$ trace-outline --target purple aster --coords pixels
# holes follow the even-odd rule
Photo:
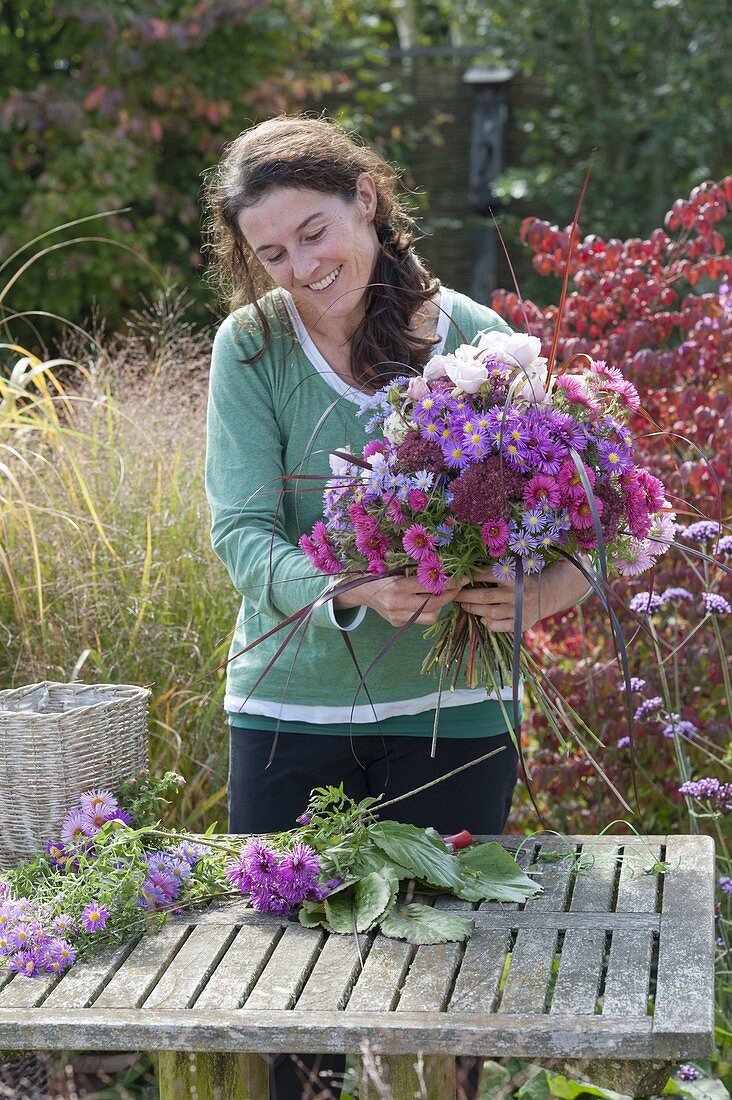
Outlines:
[[[239,890],[242,894],[247,894],[251,891],[253,884],[253,880],[248,865],[244,858],[238,858],[227,863],[225,873],[227,879],[235,889]]]
[[[641,721],[659,712],[663,707],[663,700],[659,695],[645,700],[635,711],[634,717],[636,721]]]
[[[297,823],[303,826],[309,825],[312,819],[312,815],[308,812],[304,812],[296,818]]]
[[[108,908],[95,901],[85,907],[81,916],[81,921],[86,931],[91,932],[101,931],[105,926],[110,916],[110,912]]]
[[[277,852],[268,846],[266,842],[257,837],[249,837],[241,852],[241,856],[244,860],[255,885],[262,886],[276,879],[279,871],[279,858]]]
[[[11,899],[0,903],[0,930],[4,930],[11,926],[16,918],[17,911],[14,903]]]
[[[23,950],[29,950],[33,945],[32,931],[29,923],[16,923],[10,930],[8,934],[8,938],[11,948],[18,951]]]
[[[153,911],[166,908],[169,903],[169,900],[165,892],[160,886],[153,882],[152,878],[146,878],[142,885],[138,897],[138,905],[143,908],[149,911]]]
[[[567,448],[572,448],[581,453],[587,442],[587,433],[584,426],[576,422],[570,414],[551,411],[546,419],[555,438]]]
[[[732,613],[732,607],[726,599],[720,595],[716,593],[707,592],[700,595],[705,606],[705,609],[708,614],[728,614]]]
[[[520,529],[513,532],[509,538],[509,549],[515,554],[524,556],[539,548],[539,540],[530,535],[525,531]]]
[[[64,938],[57,937],[50,940],[44,949],[42,956],[44,963],[44,969],[50,972],[58,972],[69,968],[76,961],[76,951],[72,944]]]
[[[104,790],[93,790],[84,793],[80,796],[79,803],[81,809],[90,814],[95,814],[100,811],[104,812],[110,817],[119,807],[118,803],[110,791]],[[105,816],[105,821],[109,818]]]
[[[691,1064],[683,1064],[678,1067],[677,1075],[679,1079],[685,1082],[692,1082],[698,1079],[702,1076],[699,1070]]]
[[[551,441],[538,448],[534,460],[535,467],[541,474],[548,475],[556,475],[562,467],[563,462],[566,451],[560,444]]]
[[[546,564],[544,558],[538,553],[533,552],[526,555],[523,559],[523,569],[526,574],[532,574],[541,572]]]
[[[452,527],[447,522],[436,526],[435,530],[437,538],[437,546],[444,547],[450,545],[453,539],[454,535]]]
[[[320,871],[320,861],[314,849],[302,843],[297,843],[284,855],[281,865],[281,873],[278,885],[278,889],[284,898],[294,905],[300,902],[307,896],[309,889],[316,884],[318,875]]]
[[[650,592],[641,592],[633,596],[629,604],[630,609],[634,612],[644,614],[651,614],[656,610],[663,606],[664,602],[663,597],[656,593]]]
[[[85,811],[76,808],[66,815],[60,829],[61,840],[67,848],[75,848],[84,847],[89,837],[88,831],[89,823]]]
[[[607,440],[601,440],[598,444],[598,453],[601,465],[606,472],[611,474],[628,471],[634,467],[632,457],[627,449],[613,441]]]
[[[682,537],[690,539],[694,541],[705,542],[717,538],[721,531],[720,525],[717,521],[705,520],[701,520],[690,525],[680,532]]]
[[[516,574],[516,564],[514,558],[507,556],[503,556],[494,564],[491,571],[493,576],[500,581],[509,582],[515,580]]]
[[[28,977],[36,977],[40,971],[39,961],[35,952],[28,950],[19,950],[10,956],[7,966],[10,972],[22,974]]]
[[[543,531],[546,526],[548,517],[541,509],[527,509],[523,514],[521,522],[525,530],[531,533],[537,534]]]
[[[291,904],[277,892],[271,889],[266,885],[260,884],[254,886],[250,895],[252,905],[254,909],[260,912],[271,913],[281,916],[289,916],[291,908]]]
[[[1,959],[12,953],[13,949],[10,944],[9,933],[0,928],[0,959]]]
[[[46,846],[46,852],[53,868],[63,870],[67,865],[69,857],[63,845],[60,841],[52,840],[48,840]]]
[[[61,913],[56,916],[52,923],[53,930],[60,936],[67,934],[73,935],[76,930],[75,924],[73,919],[69,914]]]

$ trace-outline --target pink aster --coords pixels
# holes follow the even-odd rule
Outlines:
[[[431,554],[419,562],[417,570],[417,577],[424,590],[436,595],[440,595],[447,585],[448,577],[438,556]]]
[[[581,405],[593,411],[599,411],[600,406],[588,392],[583,379],[577,376],[564,374],[555,378],[555,390],[561,391],[568,402]]]
[[[403,523],[406,518],[401,503],[397,497],[393,496],[389,501],[387,507],[387,513],[389,517],[394,523],[399,524]]]
[[[637,480],[644,494],[647,506],[650,512],[656,512],[663,507],[665,500],[665,493],[663,485],[659,479],[642,468],[638,468],[636,472]]]
[[[382,440],[371,440],[365,445],[363,452],[363,459],[367,460],[375,454],[386,454],[386,443]]]
[[[82,809],[76,809],[69,812],[62,823],[60,831],[61,839],[66,847],[77,847],[84,845],[89,836],[90,824],[85,813]]]
[[[567,504],[586,499],[586,493],[581,475],[573,461],[568,460],[563,464],[556,477],[556,483],[558,484],[562,503]],[[594,488],[595,482],[595,475],[592,469],[583,464],[590,485]]]
[[[404,549],[412,559],[419,562],[429,558],[439,561],[433,553],[437,540],[435,536],[429,534],[421,524],[414,524],[404,532],[402,541]]]
[[[410,509],[416,512],[420,512],[426,509],[429,499],[427,493],[420,489],[411,489],[408,495],[408,502]]]
[[[106,790],[92,790],[81,794],[79,801],[80,808],[90,814],[97,814],[104,811],[108,816],[103,819],[107,821],[114,811],[118,809],[118,802],[110,792]]]
[[[368,557],[367,566],[367,570],[370,574],[378,576],[386,573],[388,568],[384,557],[377,554],[375,554]]]
[[[649,569],[653,564],[653,559],[643,544],[634,540],[631,545],[623,550],[620,554],[613,559],[619,575],[626,577],[635,577]]]
[[[592,529],[594,524],[593,511],[590,503],[586,498],[582,501],[572,501],[569,506],[570,519],[574,528],[579,530]],[[598,516],[602,516],[603,503],[598,497],[594,497],[594,502]]]
[[[489,523],[484,523],[481,528],[482,537],[492,556],[497,558],[504,554],[508,546],[509,532],[509,524],[503,519],[499,519]]]
[[[537,474],[531,478],[524,490],[523,496],[526,503],[531,507],[540,507],[544,509],[556,508],[560,502],[560,489],[554,477],[543,474]]]

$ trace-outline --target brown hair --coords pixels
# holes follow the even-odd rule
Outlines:
[[[380,245],[365,303],[365,315],[351,343],[351,374],[360,384],[380,386],[387,379],[403,372],[405,366],[422,369],[435,341],[415,335],[409,330],[416,311],[437,292],[438,285],[413,249],[417,226],[397,188],[399,175],[378,153],[354,139],[332,120],[302,116],[274,117],[244,132],[226,147],[217,167],[209,173],[204,191],[208,219],[208,248],[212,254],[214,279],[232,311],[246,304],[254,304],[263,329],[264,345],[248,362],[255,362],[266,352],[271,336],[269,324],[257,300],[274,285],[250,249],[237,223],[241,210],[255,204],[271,188],[278,186],[301,188],[336,195],[349,202],[355,201],[357,179],[364,172],[370,173],[377,187],[377,201],[374,226]]]

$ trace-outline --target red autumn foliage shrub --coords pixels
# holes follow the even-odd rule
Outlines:
[[[573,357],[585,354],[619,367],[638,390],[643,404],[632,425],[639,449],[649,467],[663,479],[680,523],[713,518],[724,536],[732,492],[732,398],[726,381],[732,373],[732,257],[721,229],[732,208],[732,177],[696,187],[687,200],[677,200],[665,218],[665,229],[657,228],[645,239],[580,238],[570,262],[570,285],[561,322],[556,362],[571,371]],[[678,813],[680,770],[702,775],[715,771],[714,758],[722,755],[729,731],[729,702],[719,642],[724,615],[706,617],[701,593],[719,589],[723,570],[674,548],[631,589],[625,582],[613,581],[633,676],[643,677],[647,684],[631,698],[631,715],[645,698],[669,693],[672,711],[695,726],[700,734],[681,739],[681,756],[673,737],[664,737],[658,715],[631,724],[632,746],[622,745],[629,732],[621,673],[599,600],[583,610],[544,621],[532,634],[548,675],[603,742],[595,758],[633,806],[636,791],[645,826],[663,831]],[[593,766],[570,745],[558,749],[554,735],[535,713],[525,731],[533,763],[532,788],[552,827],[588,831],[626,813]],[[533,265],[541,275],[564,276],[571,232],[530,217],[522,226],[522,239],[534,251]],[[504,290],[495,292],[491,305],[516,328],[538,336],[548,354],[556,324],[558,306],[541,307]],[[650,589],[658,593],[670,587],[687,589],[693,599],[671,600],[649,618],[622,609],[634,592]],[[703,551],[722,563],[730,559],[712,539],[684,543],[680,545]],[[667,659],[662,673],[656,657]]]

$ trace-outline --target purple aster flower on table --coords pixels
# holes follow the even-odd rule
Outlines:
[[[64,938],[57,937],[52,939],[45,947],[41,957],[44,967],[49,972],[58,972],[69,968],[76,961],[76,951],[72,944]]]
[[[250,837],[242,848],[240,855],[243,859],[255,885],[265,885],[275,880],[279,872],[279,857],[276,851],[269,846],[266,842],[257,837]]]
[[[137,901],[138,905],[148,911],[153,911],[166,908],[169,904],[170,900],[160,885],[155,883],[151,878],[147,878],[143,883],[140,890]]]
[[[0,928],[0,959],[5,957],[13,952],[14,949],[11,946],[8,932]]]
[[[719,615],[732,613],[732,607],[726,599],[717,593],[708,592],[700,594],[705,607],[707,614],[715,614]]]
[[[17,973],[29,977],[36,977],[40,971],[40,966],[38,958],[35,952],[28,950],[18,950],[8,958],[8,970],[13,973]]]
[[[69,857],[64,846],[59,840],[47,840],[46,847],[46,853],[52,866],[56,869],[62,870],[66,868],[69,860]]]
[[[95,900],[85,907],[80,918],[85,931],[94,932],[100,931],[105,927],[110,915],[109,909]]]
[[[681,1064],[676,1072],[679,1079],[685,1082],[692,1082],[698,1079],[702,1076],[699,1070],[691,1064]]]
[[[706,542],[717,538],[721,531],[720,525],[717,521],[709,520],[702,520],[694,523],[681,530],[680,533],[684,538],[699,542]]]
[[[226,865],[225,876],[234,888],[244,894],[248,894],[254,885],[247,861],[244,855],[244,848],[240,854],[240,858],[229,861]]]
[[[30,922],[25,923],[17,923],[11,927],[8,933],[9,943],[14,950],[30,950],[33,945],[33,937]]]
[[[73,935],[76,930],[75,922],[71,916],[65,913],[61,913],[56,916],[52,923],[52,928],[54,932],[61,936],[68,934]]]
[[[0,930],[5,930],[13,925],[16,919],[17,913],[15,903],[9,899],[0,903]]]
[[[663,606],[664,602],[663,598],[659,594],[651,592],[640,592],[632,597],[629,604],[630,609],[634,612],[644,614],[651,614],[656,610]]]
[[[634,718],[638,722],[657,714],[663,707],[663,699],[659,696],[655,696],[644,701],[635,711]]]
[[[280,867],[280,876],[278,884],[278,890],[281,895],[292,904],[298,904],[307,896],[308,892],[317,882],[317,877],[320,871],[320,860],[313,848],[301,843],[296,843],[283,857]]]
[[[278,892],[263,884],[258,884],[253,887],[250,893],[251,902],[254,909],[260,912],[271,913],[281,916],[290,916],[291,904]]]

